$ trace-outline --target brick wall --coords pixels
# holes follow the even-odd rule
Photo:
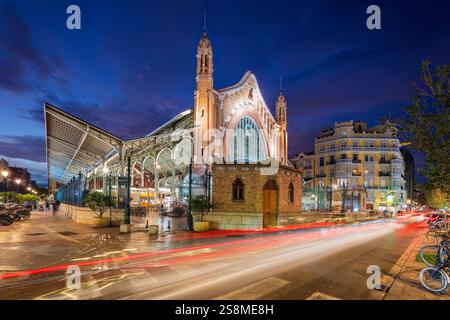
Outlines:
[[[213,185],[212,200],[214,207],[213,212],[219,212],[242,213],[262,213],[263,207],[263,188],[266,182],[270,179],[276,180],[279,190],[279,211],[281,214],[286,213],[300,213],[302,197],[301,190],[302,181],[301,172],[295,169],[283,166],[279,169],[277,174],[270,176],[260,174],[260,169],[265,165],[257,164],[224,164],[222,165],[214,164],[212,169]],[[232,198],[232,185],[236,178],[240,178],[244,184],[244,200],[235,202]],[[294,187],[294,202],[289,202],[288,189],[291,181]]]

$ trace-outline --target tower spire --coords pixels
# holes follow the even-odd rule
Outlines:
[[[284,92],[283,91],[282,82],[282,77],[280,77],[280,93]]]
[[[207,9],[205,6],[204,11],[204,30],[203,30],[205,34],[207,31]]]

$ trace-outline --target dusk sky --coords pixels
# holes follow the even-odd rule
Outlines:
[[[237,83],[248,69],[256,75],[267,105],[273,110],[281,76],[288,106],[289,154],[312,150],[313,140],[321,128],[333,126],[335,121],[366,120],[373,126],[382,116],[399,116],[413,98],[412,82],[419,77],[419,67],[422,60],[428,57],[434,64],[450,64],[450,0],[410,1],[255,1],[204,1],[70,0],[0,0],[0,155],[14,165],[27,167],[39,184],[47,184],[43,114],[43,101],[48,102],[123,138],[131,138],[145,135],[180,112],[192,107],[195,82],[196,48],[202,32],[204,7],[208,8],[208,34],[214,50],[215,87],[219,89]],[[71,4],[79,4],[82,14],[82,30],[66,29],[66,8]],[[366,27],[366,7],[374,3],[381,7],[382,29],[370,31]]]

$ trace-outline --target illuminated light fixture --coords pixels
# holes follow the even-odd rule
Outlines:
[[[4,178],[6,178],[8,176],[9,172],[6,170],[2,170],[1,173]]]
[[[103,173],[108,174],[109,172],[109,168],[105,165],[103,168]]]
[[[27,187],[27,190],[30,191],[31,189],[31,187]]]
[[[14,181],[18,184],[22,183],[21,182],[21,179],[17,179]]]

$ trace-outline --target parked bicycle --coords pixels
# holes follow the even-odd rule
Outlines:
[[[450,279],[448,274],[450,250],[450,239],[447,233],[446,235],[441,235],[442,239],[438,245],[429,245],[422,247],[419,253],[420,257],[427,267],[422,270],[419,275],[419,280],[425,288],[433,292],[444,293],[447,289],[450,283]]]

